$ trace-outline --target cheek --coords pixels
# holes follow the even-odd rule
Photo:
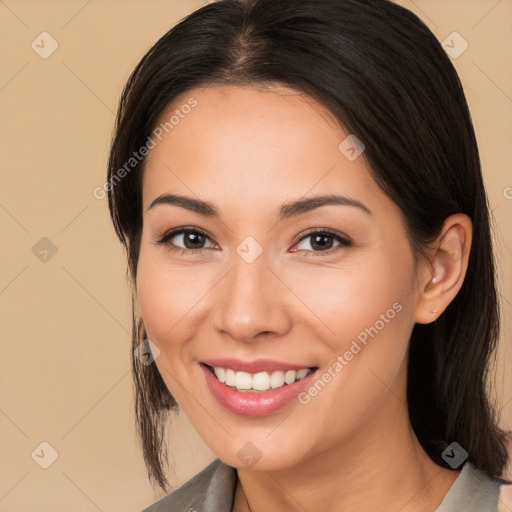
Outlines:
[[[197,319],[197,315],[202,313],[206,303],[208,291],[214,285],[212,271],[205,268],[200,270],[191,265],[186,265],[182,267],[171,265],[165,251],[156,250],[152,247],[142,246],[137,271],[137,295],[140,308],[148,336],[153,341],[165,352],[173,351],[185,345],[187,341],[193,334],[193,327]]]
[[[137,293],[139,305],[148,337],[160,349],[160,356],[156,358],[155,363],[161,376],[170,392],[182,408],[188,397],[183,395],[182,387],[178,384],[187,378],[182,359],[183,349],[186,345],[187,333],[183,330],[188,325],[184,319],[191,307],[198,300],[193,291],[186,284],[184,273],[176,272],[170,273],[165,263],[158,254],[152,253],[141,248],[137,273]]]
[[[293,283],[291,287],[296,295],[307,309],[301,307],[315,322],[318,327],[318,333],[338,355],[349,348],[353,340],[358,339],[364,341],[371,338],[370,331],[374,336],[377,328],[380,338],[384,332],[395,337],[401,330],[403,324],[409,324],[408,313],[406,308],[413,280],[413,264],[407,255],[401,255],[399,262],[394,250],[387,253],[375,251],[345,265],[329,268],[312,268],[298,275],[289,275],[288,282]]]
[[[167,349],[163,341],[171,337],[172,329],[178,320],[184,299],[183,295],[186,291],[176,283],[166,271],[164,262],[151,251],[142,246],[137,269],[137,295],[140,308],[146,329],[149,338],[156,342],[161,350]]]

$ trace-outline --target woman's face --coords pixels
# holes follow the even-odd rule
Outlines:
[[[183,93],[161,117],[162,124],[175,116],[158,135],[147,158],[143,184],[143,229],[137,275],[138,298],[148,336],[161,352],[155,362],[170,392],[211,450],[225,462],[238,468],[256,463],[259,470],[284,469],[356,438],[370,440],[382,435],[404,409],[407,350],[420,289],[412,252],[398,209],[374,181],[350,139],[323,106],[284,87],[265,92],[248,87],[212,86]],[[165,194],[189,197],[188,206],[205,201],[212,208],[191,208],[161,199]],[[338,205],[309,202],[319,196],[343,196]],[[204,363],[224,368],[216,378]],[[158,243],[171,230],[189,229]],[[302,379],[300,369],[314,369]],[[251,392],[242,388],[250,386],[261,389]],[[297,201],[306,207],[290,207]]]

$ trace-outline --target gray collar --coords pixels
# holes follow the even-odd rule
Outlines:
[[[235,468],[227,465],[217,458],[200,472],[170,493],[141,512],[173,512],[177,511],[190,512],[232,512],[237,480],[237,472]],[[467,461],[463,467],[459,475],[435,512],[496,512],[498,504],[500,485],[510,483],[501,479],[491,478]]]

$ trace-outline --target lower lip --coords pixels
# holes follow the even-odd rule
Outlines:
[[[318,371],[318,369],[314,370],[305,377],[289,385],[285,385],[279,388],[268,391],[255,393],[251,392],[239,392],[219,381],[206,365],[200,362],[200,366],[205,376],[209,389],[219,402],[227,409],[236,414],[249,417],[262,417],[277,412],[288,404],[308,386]]]

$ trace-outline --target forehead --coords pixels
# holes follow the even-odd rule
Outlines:
[[[366,166],[363,155],[351,162],[339,146],[350,135],[329,110],[308,96],[283,86],[264,90],[246,86],[208,86],[190,90],[177,97],[163,112],[156,125],[162,128],[161,140],[153,137],[156,144],[146,159],[143,182],[143,200],[145,209],[158,194],[174,192],[197,196],[213,202],[217,199],[226,205],[244,204],[246,211],[252,204],[272,208],[290,198],[297,198],[312,194],[339,193],[364,199],[369,206],[385,199]]]

